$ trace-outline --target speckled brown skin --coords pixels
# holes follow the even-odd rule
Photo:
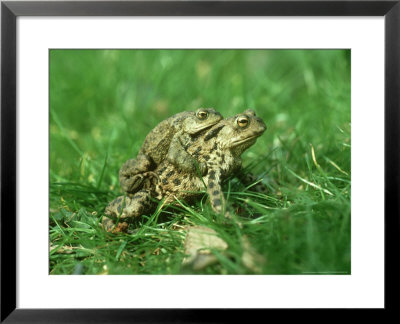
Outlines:
[[[211,108],[199,108],[198,110],[179,113],[159,123],[146,137],[136,159],[131,159],[125,162],[121,168],[119,174],[121,188],[128,193],[134,193],[142,188],[143,184],[143,179],[147,177],[153,177],[157,178],[157,175],[153,172],[160,163],[166,159],[180,169],[189,172],[195,171],[195,161],[192,156],[186,152],[185,147],[188,147],[195,137],[204,131],[217,123],[223,118],[220,113]],[[206,164],[200,162],[199,167],[202,173],[206,172]]]
[[[167,160],[162,161],[155,171],[160,181],[148,181],[138,193],[125,198],[119,197],[113,201],[107,206],[105,214],[110,218],[128,222],[143,214],[149,214],[154,210],[156,203],[154,199],[159,200],[164,199],[164,203],[174,203],[176,199],[190,201],[202,195],[202,191],[206,190],[210,198],[210,202],[213,210],[219,213],[223,212],[225,201],[221,188],[222,180],[239,171],[241,167],[241,154],[248,148],[256,142],[257,137],[261,136],[266,129],[264,122],[251,110],[247,110],[243,113],[223,120],[214,126],[194,142],[187,147],[187,152],[193,156],[199,161],[207,164],[208,172],[202,178],[199,173],[183,171]]]

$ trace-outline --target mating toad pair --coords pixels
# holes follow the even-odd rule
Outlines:
[[[257,138],[266,130],[265,124],[261,118],[257,117],[253,110],[247,110],[240,114],[224,119],[218,112],[211,108],[201,108],[194,112],[190,111],[179,113],[161,122],[147,135],[136,159],[129,160],[120,168],[119,176],[121,187],[127,194],[113,200],[106,208],[102,223],[106,231],[125,231],[129,223],[143,215],[150,215],[157,206],[157,201],[164,199],[164,204],[172,203],[179,199],[189,202],[200,198],[206,186],[212,208],[217,213],[223,212],[225,202],[221,187],[222,181],[232,175],[237,175],[241,167],[241,154],[248,148],[255,143]],[[248,175],[239,179],[243,182],[250,181],[255,178]]]

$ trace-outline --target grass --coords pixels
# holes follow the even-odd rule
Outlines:
[[[273,274],[350,274],[351,147],[350,124],[350,52],[345,50],[51,50],[50,55],[50,225],[50,274],[250,274],[254,273]],[[270,189],[267,195],[252,192],[233,178],[223,184],[229,207],[244,226],[239,227],[235,221],[226,221],[212,211],[205,198],[193,205],[184,204],[171,208],[159,207],[154,214],[142,216],[135,234],[107,234],[97,225],[107,203],[120,194],[118,171],[123,162],[136,155],[146,134],[159,122],[177,112],[203,107],[215,108],[227,117],[253,107],[269,128],[242,157],[246,172],[250,170]],[[183,226],[196,224],[211,227],[228,245],[226,252],[212,251],[220,262],[198,271],[183,267],[184,243]]]

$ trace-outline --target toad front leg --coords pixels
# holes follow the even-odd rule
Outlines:
[[[204,161],[199,163],[196,159],[196,156],[191,155],[184,149],[185,145],[181,143],[181,139],[179,136],[175,136],[172,140],[168,151],[167,156],[168,161],[175,165],[179,169],[185,172],[196,173],[198,168],[201,175],[205,175],[207,172],[207,165]],[[186,142],[189,140],[185,140]]]
[[[247,173],[241,172],[236,175],[236,176],[243,185],[248,186],[248,190],[264,194],[268,194],[268,187],[260,181],[260,179],[255,175],[251,173]]]
[[[225,201],[221,186],[221,171],[218,169],[210,169],[207,176],[208,180],[207,188],[207,192],[209,196],[211,205],[212,208],[215,212],[220,213],[224,210],[225,205]]]

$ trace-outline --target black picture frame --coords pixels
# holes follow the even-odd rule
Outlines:
[[[399,282],[397,268],[392,264],[399,254],[399,178],[399,165],[400,147],[399,143],[400,113],[400,0],[389,1],[267,1],[121,1],[1,1],[1,8],[1,322],[10,323],[84,323],[169,322],[189,323],[196,322],[229,322],[237,320],[238,312],[249,319],[264,315],[262,310],[214,310],[210,313],[203,310],[129,309],[16,309],[16,302],[16,174],[16,39],[16,18],[20,16],[384,16],[385,24],[385,192],[385,310],[394,310],[397,306],[393,297]]]

